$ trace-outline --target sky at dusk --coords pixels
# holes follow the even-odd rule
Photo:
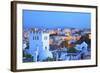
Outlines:
[[[91,26],[91,14],[89,13],[84,13],[80,12],[82,13],[78,12],[60,12],[46,11],[42,11],[28,10],[23,10],[23,17],[22,15],[23,19],[23,27],[24,29],[35,28],[33,27],[40,28],[80,28],[78,29],[85,28],[90,28]]]

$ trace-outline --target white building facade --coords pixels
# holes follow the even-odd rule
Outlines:
[[[49,33],[45,32],[30,32],[29,39],[29,51],[32,56],[33,56],[33,60],[36,62],[37,61],[42,61],[48,58],[53,58],[52,54],[49,50]]]

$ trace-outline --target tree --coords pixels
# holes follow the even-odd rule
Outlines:
[[[76,44],[80,44],[84,42],[86,42],[88,44],[88,48],[90,48],[91,44],[91,40],[89,38],[89,34],[84,34],[86,35],[81,36],[80,40],[77,41]]]
[[[67,48],[68,46],[68,41],[64,40],[66,41],[62,41],[60,45],[61,45],[62,48],[65,47]]]

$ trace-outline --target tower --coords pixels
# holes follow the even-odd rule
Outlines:
[[[53,57],[51,52],[49,50],[49,33],[45,32],[41,32],[43,31],[39,32],[30,32],[29,39],[29,51],[32,56],[33,56],[33,60],[35,61],[39,61],[37,60],[42,61],[49,57],[52,58]]]

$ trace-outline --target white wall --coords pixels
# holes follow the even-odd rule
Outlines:
[[[0,73],[11,73],[10,68],[10,7],[11,9],[10,5],[10,1],[12,0],[0,0]],[[62,73],[88,73],[86,72],[91,73],[99,73],[100,71],[100,64],[99,67],[85,68],[70,69],[55,70],[41,71],[44,73],[51,73],[55,72]],[[98,4],[100,8],[100,5],[97,3],[100,3],[100,1],[98,0],[99,1],[95,0],[32,0],[35,1],[42,1],[51,2],[64,3],[79,4],[90,5],[94,5]],[[36,71],[36,72],[33,73],[41,73],[40,71]],[[99,55],[100,56],[100,50],[98,47]],[[25,72],[28,73],[32,73],[34,72],[32,71],[30,72]],[[99,41],[100,39],[99,40],[98,38],[98,43],[100,43],[100,41]],[[100,57],[99,58],[99,65],[100,63]],[[100,14],[100,9],[99,12]],[[100,25],[98,25],[99,26],[100,28]],[[98,16],[100,16],[99,14]],[[99,36],[100,37],[100,33]],[[100,24],[100,21],[99,22]],[[99,30],[100,32],[100,29]]]

